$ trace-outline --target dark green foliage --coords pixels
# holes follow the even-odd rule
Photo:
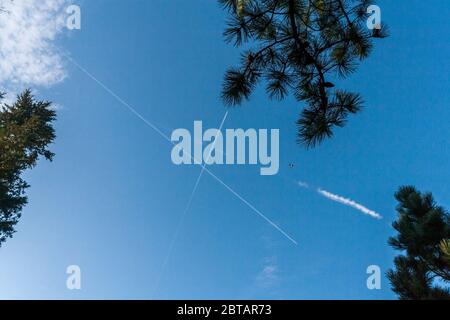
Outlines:
[[[299,141],[309,147],[317,144],[325,138],[333,135],[332,127],[342,127],[345,123],[348,115],[358,112],[363,105],[360,95],[337,89],[330,79],[345,78],[356,70],[358,63],[370,54],[373,38],[382,38],[387,36],[386,26],[381,26],[380,30],[369,30],[366,25],[368,17],[367,8],[374,1],[360,0],[218,0],[229,13],[228,27],[224,33],[225,39],[238,47],[244,45],[255,48],[243,51],[240,67],[230,68],[225,75],[222,97],[226,105],[238,105],[249,98],[256,85],[263,79],[266,84],[266,91],[271,99],[284,99],[290,92],[300,101],[306,102],[306,106],[297,122]]]
[[[25,191],[29,186],[21,177],[23,172],[34,167],[41,156],[51,161],[54,155],[46,148],[56,138],[52,124],[56,117],[55,112],[50,109],[51,103],[44,101],[36,101],[29,90],[18,96],[17,101],[11,106],[7,105],[0,108],[0,245],[13,235],[15,226],[18,222],[23,208],[27,202]]]
[[[431,194],[422,194],[413,187],[408,186],[400,188],[395,196],[399,203],[397,210],[399,215],[398,220],[393,223],[393,227],[399,234],[389,239],[389,244],[397,250],[404,252],[405,256],[398,256],[395,260],[395,270],[390,270],[387,275],[392,285],[394,291],[398,294],[400,299],[450,299],[450,292],[448,286],[450,279],[450,267],[445,254],[442,250],[442,242],[450,238],[450,216],[443,208],[436,205]]]

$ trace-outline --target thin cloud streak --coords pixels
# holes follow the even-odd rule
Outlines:
[[[382,219],[382,216],[378,213],[374,211],[369,209],[362,205],[350,199],[334,194],[322,189],[317,189],[317,192],[324,197],[328,199],[345,205],[353,208],[365,214],[377,219]]]

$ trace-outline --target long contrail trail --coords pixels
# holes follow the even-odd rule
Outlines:
[[[353,208],[365,214],[377,219],[382,219],[382,216],[378,213],[352,200],[327,191],[320,188],[316,189],[317,193],[326,198],[335,202],[337,202]],[[305,182],[299,181],[298,184],[301,187],[306,189],[310,189],[309,185]]]

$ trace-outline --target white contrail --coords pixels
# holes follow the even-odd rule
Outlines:
[[[352,200],[329,192],[320,188],[316,189],[317,194],[318,193],[322,196],[328,199],[351,207],[365,214],[377,219],[382,219],[382,216],[378,213],[374,211],[369,209],[362,205]],[[309,184],[303,181],[298,181],[298,186],[302,188],[310,190],[314,188],[309,186]]]
[[[222,121],[215,137],[214,142],[211,149],[207,159],[205,163],[202,167],[202,169],[198,177],[191,193],[188,201],[179,221],[176,229],[171,243],[169,249],[163,262],[162,268],[157,278],[156,283],[153,294],[154,296],[159,288],[159,284],[163,275],[165,271],[166,265],[167,265],[172,254],[174,248],[177,241],[186,217],[189,211],[202,177],[206,169],[206,163],[208,163],[211,157],[212,152],[215,146],[218,139],[218,135],[221,131],[226,120],[228,116],[229,111],[226,111]]]
[[[382,219],[382,216],[378,213],[374,211],[369,209],[362,205],[350,199],[339,196],[322,189],[318,188],[317,191],[319,194],[331,200],[351,207],[365,214],[377,219]]]

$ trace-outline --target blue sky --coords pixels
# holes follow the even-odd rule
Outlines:
[[[224,128],[280,128],[280,173],[275,176],[261,176],[256,166],[213,166],[210,170],[298,242],[297,247],[209,175],[203,176],[166,264],[165,259],[201,168],[194,166],[174,166],[170,160],[171,145],[103,88],[62,55],[61,59],[67,78],[48,87],[38,85],[34,88],[38,97],[52,100],[58,105],[57,140],[52,148],[56,155],[54,163],[42,162],[25,176],[30,184],[29,201],[15,235],[0,251],[0,298],[115,299],[205,299],[395,299],[383,275],[381,290],[367,290],[368,265],[379,265],[383,273],[391,267],[395,252],[388,247],[387,240],[393,231],[390,225],[396,216],[393,194],[400,185],[412,184],[425,191],[432,191],[440,205],[450,207],[449,93],[450,7],[447,0],[428,1],[379,1],[383,21],[389,24],[392,36],[376,43],[374,52],[349,79],[341,82],[342,87],[361,93],[367,103],[364,111],[351,119],[345,128],[337,130],[334,138],[309,151],[296,144],[295,122],[302,105],[291,98],[280,103],[269,101],[261,88],[241,107],[230,110]],[[220,100],[221,83],[226,68],[238,62],[239,51],[223,41],[225,14],[214,0],[145,1],[93,0],[78,2],[82,11],[82,30],[59,33],[53,43],[58,52],[66,53],[119,97],[168,135],[176,128],[192,128],[194,120],[202,120],[205,127],[217,129],[226,111]],[[381,214],[384,218],[378,221],[354,209],[322,197],[315,190],[298,187],[298,181],[306,181],[312,186],[352,199]],[[66,267],[78,264],[82,271],[82,291],[71,291],[66,288]],[[4,78],[1,86],[12,87]]]

